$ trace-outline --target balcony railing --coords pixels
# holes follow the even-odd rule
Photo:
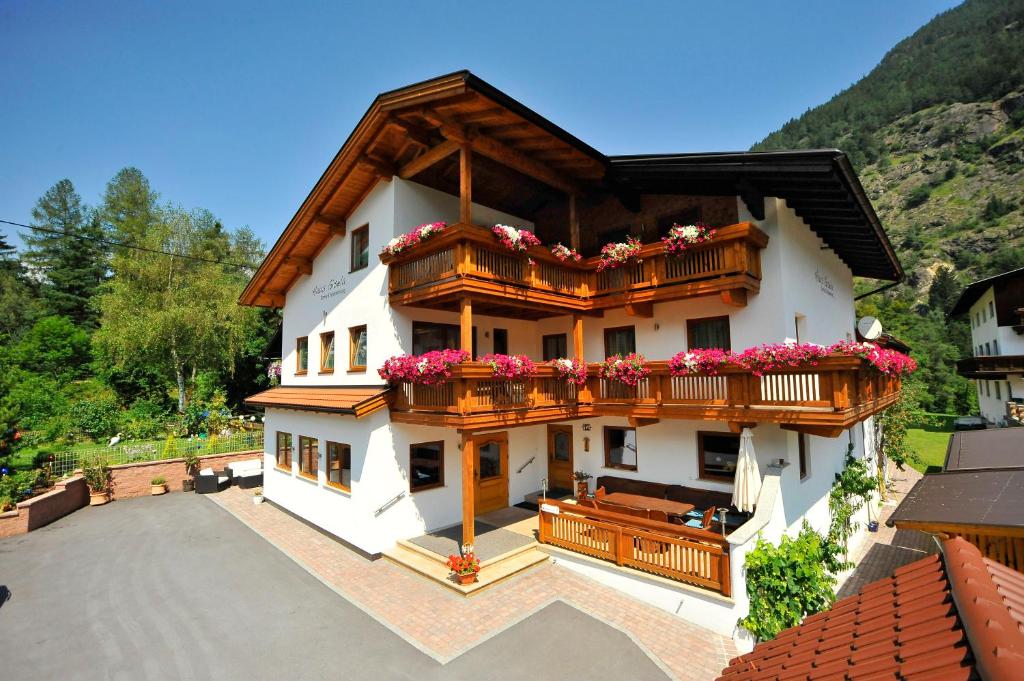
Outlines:
[[[731,582],[728,540],[713,532],[623,515],[550,500],[545,506],[558,509],[557,513],[540,508],[538,541],[575,552],[610,561],[616,564],[678,581],[696,585],[729,596]]]
[[[957,370],[960,375],[969,378],[992,379],[1001,379],[1009,375],[1024,374],[1024,355],[984,355],[957,360]]]
[[[502,247],[485,228],[461,224],[453,226],[440,235],[396,256],[381,255],[381,261],[389,265],[389,292],[393,304],[442,305],[447,297],[468,294],[509,294],[508,286],[517,289],[533,303],[551,307],[555,311],[583,311],[623,305],[623,295],[643,296],[645,300],[666,300],[738,289],[758,291],[760,279],[760,250],[766,246],[768,237],[749,222],[719,228],[714,240],[694,247],[681,256],[667,255],[661,243],[643,246],[640,261],[615,269],[597,272],[598,258],[590,258],[578,263],[558,261],[545,247],[532,247],[527,254],[515,254]]]
[[[718,376],[671,376],[666,361],[648,362],[651,373],[634,388],[598,377],[598,364],[589,365],[587,385],[579,389],[558,377],[552,367],[539,364],[536,377],[511,381],[495,379],[488,364],[466,363],[454,367],[451,379],[433,386],[404,384],[398,389],[392,404],[393,415],[422,414],[417,422],[459,426],[488,425],[487,417],[515,415],[528,420],[555,420],[572,416],[613,415],[644,418],[680,418],[803,424],[843,429],[883,409],[897,399],[901,386],[901,378],[876,372],[862,358],[834,355],[819,360],[817,364],[776,370],[760,377],[738,366],[724,366]]]

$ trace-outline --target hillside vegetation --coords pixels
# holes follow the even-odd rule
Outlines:
[[[955,375],[955,360],[970,353],[970,333],[964,322],[945,319],[962,286],[972,280],[1024,265],[1024,22],[1024,0],[971,0],[938,16],[893,48],[871,73],[824,104],[791,121],[754,146],[753,150],[836,147],[848,153],[908,273],[903,286],[862,300],[857,313],[878,315],[888,331],[910,343],[922,367],[919,373],[921,404],[928,410],[965,413],[977,408],[971,384]],[[861,292],[877,287],[877,281],[859,282]]]

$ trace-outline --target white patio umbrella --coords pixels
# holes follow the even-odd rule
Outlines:
[[[753,437],[752,432],[749,428],[743,428],[741,435],[737,464],[734,481],[734,489],[732,500],[733,505],[741,512],[753,512],[761,486],[761,478],[752,441]]]

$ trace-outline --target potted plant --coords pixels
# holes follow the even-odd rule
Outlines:
[[[155,496],[164,494],[167,490],[166,485],[166,480],[164,476],[156,476],[151,479],[151,495]]]
[[[253,493],[253,503],[257,505],[263,503],[264,501],[263,491],[261,486],[259,486],[254,488]]]
[[[110,471],[105,460],[98,456],[84,463],[82,471],[90,491],[90,506],[96,506],[105,504],[109,501],[110,479]]]
[[[182,492],[194,491],[195,486],[194,476],[198,473],[200,463],[197,450],[189,449],[184,453],[184,463],[188,477],[182,480]]]
[[[456,579],[460,585],[467,585],[477,581],[480,568],[480,562],[472,550],[468,550],[461,555],[450,555],[447,564],[454,574]]]
[[[586,497],[588,493],[588,481],[594,476],[582,470],[574,471],[573,477],[577,485],[577,497],[582,499]]]

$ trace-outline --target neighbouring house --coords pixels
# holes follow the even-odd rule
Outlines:
[[[540,489],[575,490],[574,470],[593,474],[588,491],[642,495],[692,507],[696,528],[652,510],[633,520],[606,509],[580,515],[541,505],[540,540],[557,549],[559,562],[728,635],[748,609],[742,562],[760,533],[774,541],[806,520],[822,532],[829,524],[828,493],[849,452],[876,465],[874,416],[899,397],[900,373],[881,369],[852,343],[829,353],[820,347],[854,340],[854,276],[896,281],[904,272],[845,154],[835,151],[606,156],[467,71],[378,95],[242,293],[241,304],[284,309],[281,385],[247,400],[266,409],[266,498],[369,553],[385,552],[398,541],[461,523],[462,539],[472,544],[476,516],[534,499]],[[751,435],[763,481],[753,515],[730,508],[742,432]],[[807,356],[789,366],[752,350],[765,364],[721,364],[716,353],[789,342],[781,352]],[[601,367],[607,357],[643,355],[632,364]],[[531,238],[495,225],[529,229],[544,245],[526,246]],[[670,360],[686,352],[699,366],[688,368]],[[490,361],[460,361],[459,349],[472,358],[499,355]],[[509,355],[526,355],[536,366],[533,370]],[[724,534],[719,508],[727,508]]]
[[[886,525],[931,533],[939,537],[960,536],[975,545],[987,558],[1024,572],[1024,429],[1008,428],[989,430],[958,432],[951,435],[942,472],[927,474],[919,480],[888,519]]]
[[[858,594],[838,601],[828,610],[808,617],[799,625],[780,633],[775,639],[758,644],[751,652],[733,659],[718,681],[768,681],[788,679],[825,679],[960,680],[1009,681],[1020,678],[1024,658],[1024,575],[982,556],[977,548],[958,537],[941,542],[941,552],[897,569],[892,576],[867,585]]]
[[[1021,426],[1024,413],[1024,267],[971,283],[965,289],[951,311],[952,318],[968,316],[971,330],[973,356],[957,361],[958,374],[975,381],[978,392],[980,413],[990,424]]]

